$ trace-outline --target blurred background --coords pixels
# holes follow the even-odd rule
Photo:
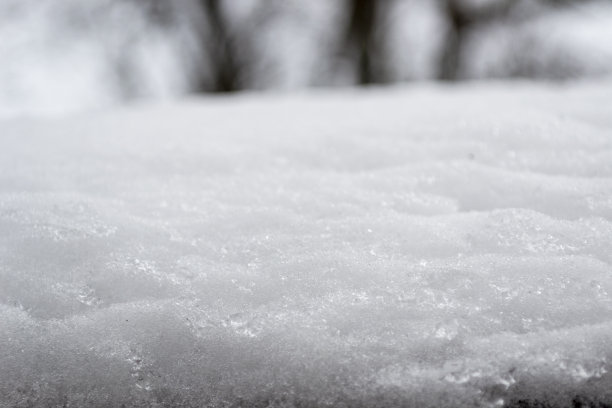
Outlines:
[[[525,78],[550,81],[564,81],[612,75],[612,0],[86,0],[0,0],[0,117],[62,113],[101,108],[133,101],[168,99],[191,94],[293,90],[314,87],[384,86],[415,81],[454,81]]]

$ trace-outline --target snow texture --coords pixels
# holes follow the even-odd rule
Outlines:
[[[0,407],[227,407],[325,407],[329,406],[486,407],[603,407],[612,405],[612,82],[559,86],[520,83],[437,87],[432,85],[385,90],[329,91],[290,96],[246,96],[187,101],[178,105],[136,106],[126,110],[36,121],[12,120],[0,125]]]

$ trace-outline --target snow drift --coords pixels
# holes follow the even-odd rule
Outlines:
[[[0,127],[0,407],[97,406],[285,406],[516,406],[610,406],[612,396],[612,82],[557,87],[519,83],[438,88],[430,86],[390,90],[323,92],[294,96],[253,96],[213,99],[85,115],[68,119],[4,122]]]

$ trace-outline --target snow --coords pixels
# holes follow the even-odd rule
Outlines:
[[[199,99],[173,104],[158,104],[56,119],[10,120],[0,125],[0,407],[97,406],[467,406],[583,406],[612,403],[612,91],[612,81],[558,86],[524,83],[470,84],[452,87],[428,85],[399,88]]]

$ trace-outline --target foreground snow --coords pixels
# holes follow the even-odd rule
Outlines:
[[[612,82],[560,88],[522,84],[312,94],[292,97],[248,97],[189,102],[179,106],[145,107],[62,120],[0,124],[0,406],[358,406],[585,406],[612,401]]]

